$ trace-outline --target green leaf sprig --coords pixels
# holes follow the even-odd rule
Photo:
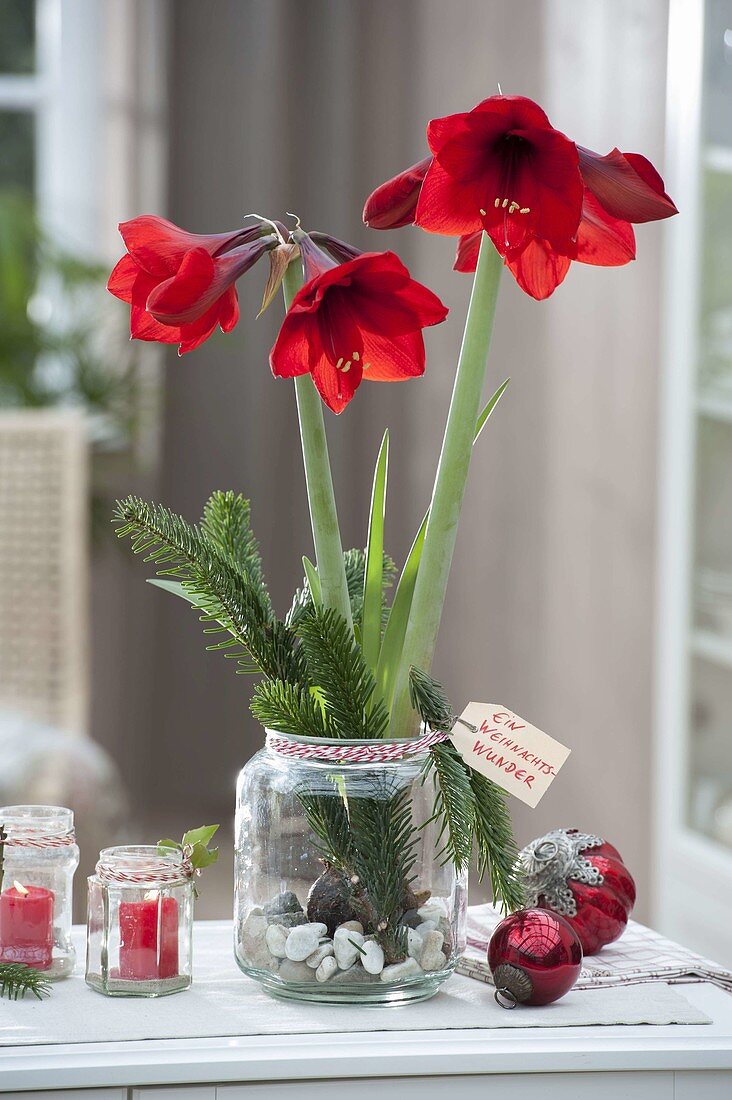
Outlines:
[[[184,859],[189,861],[196,877],[200,876],[201,870],[217,862],[219,855],[219,848],[209,848],[210,843],[220,826],[218,824],[198,827],[188,831],[184,834],[180,842],[167,838],[160,839],[157,845],[159,850],[165,851],[171,849],[182,853]],[[194,881],[194,896],[198,898],[198,891]]]

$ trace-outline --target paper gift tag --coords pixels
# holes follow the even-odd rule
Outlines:
[[[498,704],[470,702],[456,722],[451,733],[452,741],[465,762],[509,793],[533,808],[537,805],[569,755],[570,750],[536,727],[526,722],[514,713]]]

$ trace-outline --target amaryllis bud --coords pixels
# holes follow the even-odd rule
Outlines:
[[[337,263],[345,263],[364,253],[363,250],[330,235],[325,233],[311,231],[309,235],[314,242],[331,256]]]
[[[311,235],[298,228],[291,233],[291,240],[298,245],[301,254],[305,281],[307,282],[338,265],[337,262],[315,243]]]
[[[423,182],[433,158],[429,156],[381,185],[367,199],[363,212],[363,221],[369,228],[386,230],[413,224],[418,200]]]

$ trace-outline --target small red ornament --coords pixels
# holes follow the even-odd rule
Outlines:
[[[530,904],[544,907],[560,914],[573,926],[579,936],[585,955],[591,955],[620,937],[625,928],[636,897],[635,883],[616,849],[599,837],[574,830],[557,829],[533,841],[522,850],[519,856],[523,869],[527,896]]]
[[[567,921],[555,913],[545,909],[533,908],[518,911],[508,916],[496,927],[488,946],[488,961],[496,988],[495,998],[500,1007],[513,1008],[518,1003],[529,1005],[544,1005],[557,1000],[572,988],[580,974],[583,954],[579,937]]]

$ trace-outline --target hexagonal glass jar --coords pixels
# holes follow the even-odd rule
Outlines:
[[[79,862],[79,849],[75,841],[73,812],[65,807],[38,805],[14,805],[0,808],[0,824],[8,836],[4,844],[0,904],[0,962],[20,962],[43,971],[47,979],[56,980],[71,974],[75,963],[75,953],[71,939],[73,877]]]
[[[240,968],[274,995],[301,1000],[329,1002],[398,1003],[426,999],[450,976],[465,945],[467,879],[440,855],[439,825],[434,820],[434,789],[431,781],[423,782],[426,751],[386,763],[304,759],[291,755],[305,745],[373,748],[375,742],[321,741],[268,732],[267,743],[242,770],[238,779],[235,842],[235,954]],[[387,741],[378,746],[404,746],[404,741]]]
[[[181,991],[192,983],[193,883],[185,870],[182,852],[171,849],[162,851],[155,845],[116,846],[101,851],[94,876],[88,878],[88,906],[86,983],[97,991],[112,996],[156,997]]]

